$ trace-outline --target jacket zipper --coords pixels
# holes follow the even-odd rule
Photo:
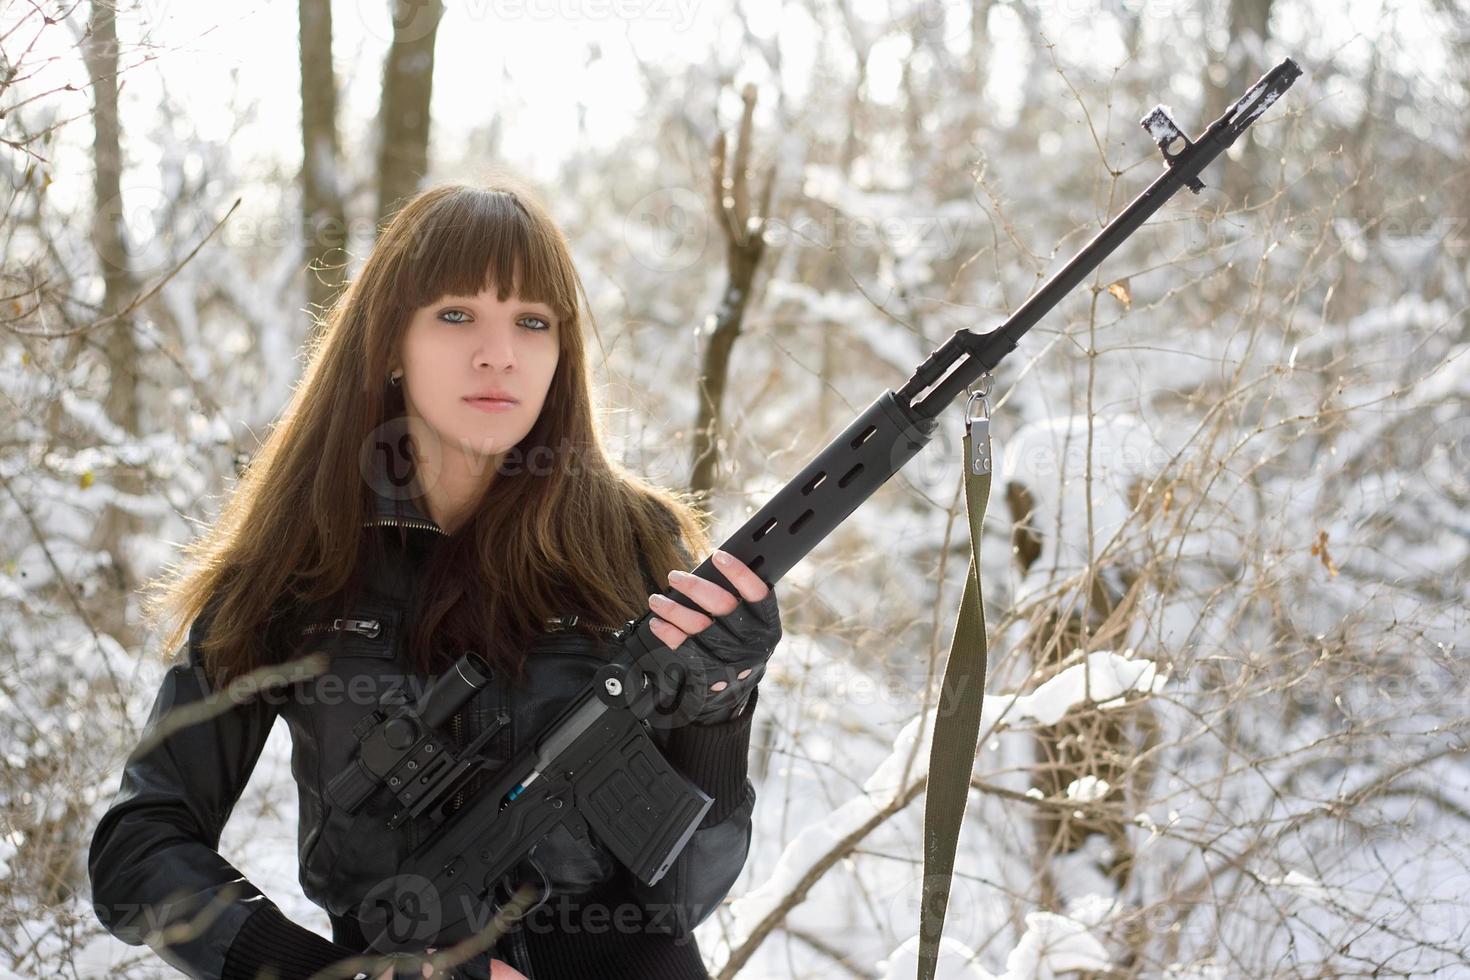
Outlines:
[[[450,535],[435,523],[411,518],[377,517],[364,522],[364,526],[398,526],[432,531],[446,538]],[[528,980],[536,980],[522,930],[518,927],[511,932],[513,946],[518,962],[518,967]],[[547,622],[548,628],[554,630],[568,630],[576,625],[579,617],[574,614],[569,616],[551,617]],[[461,712],[455,714],[451,719],[456,748],[463,748]],[[610,637],[622,627],[588,624],[588,629]],[[452,812],[457,811],[463,804],[463,790],[456,792]],[[412,820],[409,825],[411,842],[410,849],[415,846],[417,824]]]
[[[302,629],[302,635],[308,635],[321,632],[338,632],[343,631],[356,633],[369,638],[377,637],[381,631],[381,622],[376,619],[362,619],[338,618],[328,623],[318,623],[310,624]]]
[[[363,527],[376,526],[399,526],[433,531],[448,538],[449,534],[434,522],[412,518],[376,517],[369,519],[363,523]]]
[[[524,934],[519,923],[511,933],[516,954],[516,958],[520,961],[517,967],[525,975],[528,980],[535,980],[535,974],[531,965],[528,949],[524,938]]]
[[[556,632],[569,630],[576,625],[579,619],[579,615],[574,614],[566,616],[555,616],[547,618],[546,623],[549,630]],[[615,633],[620,627],[585,624],[591,630],[608,635]]]
[[[453,733],[453,748],[457,751],[463,748],[466,740],[462,737],[461,718],[462,710],[451,716],[451,729]],[[409,842],[408,846],[410,852],[416,851],[419,843],[419,820],[410,820],[407,825]],[[452,805],[448,813],[452,814],[460,809],[464,801],[464,790],[457,791],[452,801]]]
[[[452,728],[454,735],[455,748],[457,752],[463,748],[464,743],[461,732],[461,712],[456,712],[452,717]],[[464,803],[463,789],[456,792],[450,813],[457,812]]]
[[[376,517],[364,522],[363,526],[398,526],[432,531],[445,537],[449,534],[435,523],[412,518]],[[536,975],[533,969],[522,929],[518,926],[510,932],[518,967],[528,980],[535,980]],[[567,616],[552,617],[547,620],[548,629],[555,631],[569,630],[577,624],[579,617],[575,614]],[[334,629],[353,628],[347,624],[369,624],[373,631],[363,635],[376,636],[380,625],[374,620],[367,621],[337,620],[330,627]],[[456,748],[462,748],[464,743],[461,724],[461,712],[457,712],[451,719]],[[594,632],[610,636],[618,631],[622,626],[586,625]],[[408,826],[410,837],[410,850],[417,846],[418,821],[410,821]],[[457,811],[463,804],[463,790],[456,793],[452,812]]]
[[[384,517],[374,517],[363,522],[363,527],[386,526],[394,526],[433,531],[442,536],[448,537],[447,533],[434,522],[410,518]],[[410,853],[418,848],[420,824],[418,820],[410,820],[407,824]],[[454,719],[456,739],[458,736],[458,714]]]

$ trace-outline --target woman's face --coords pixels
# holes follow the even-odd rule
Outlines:
[[[402,342],[402,386],[408,413],[427,426],[446,462],[456,456],[476,467],[505,453],[529,432],[540,413],[559,358],[558,330],[562,329],[549,305],[525,302],[513,295],[502,303],[492,288],[473,296],[446,296],[414,312]],[[516,401],[508,406],[473,401],[475,396],[492,392],[507,395]]]

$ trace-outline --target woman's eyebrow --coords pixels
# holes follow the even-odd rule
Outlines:
[[[541,301],[518,300],[513,298],[509,302],[518,304],[525,307],[540,309],[554,316],[554,311],[550,305]],[[446,294],[435,303],[462,302],[474,303],[478,301],[478,297],[474,295]]]
[[[554,320],[559,319],[551,306],[545,303],[537,302],[528,302],[521,304],[527,308],[539,312]]]

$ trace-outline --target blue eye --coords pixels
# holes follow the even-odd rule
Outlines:
[[[469,318],[465,311],[457,309],[442,311],[438,316],[440,320],[453,324],[460,324],[469,322]],[[552,327],[544,318],[537,316],[526,316],[520,322],[532,321],[541,325],[527,328],[537,332],[549,331]],[[452,314],[456,314],[464,318],[444,320]]]

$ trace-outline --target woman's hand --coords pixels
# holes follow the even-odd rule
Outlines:
[[[422,976],[426,979],[437,975],[442,977],[444,974],[437,974],[432,964],[425,962],[421,968]],[[397,970],[392,967],[388,967],[376,980],[395,980]],[[431,954],[435,951],[436,947],[428,947],[425,954]]]
[[[714,582],[676,570],[669,574],[669,586],[704,610],[693,609],[662,594],[649,595],[649,607],[654,614],[648,626],[669,650],[682,653],[673,664],[683,675],[681,682],[687,703],[679,707],[685,719],[710,723],[727,719],[743,703],[745,694],[759,678],[782,633],[774,591],[744,562],[718,549],[713,557],[718,571],[739,591],[739,597]]]
[[[490,963],[490,969],[489,980],[528,980],[523,974],[502,960],[491,958]],[[422,967],[422,976],[426,978],[447,976],[447,973],[437,973],[431,963],[425,963]],[[394,980],[395,969],[389,968],[376,980]],[[426,953],[431,954],[436,951],[436,947],[428,947]]]

